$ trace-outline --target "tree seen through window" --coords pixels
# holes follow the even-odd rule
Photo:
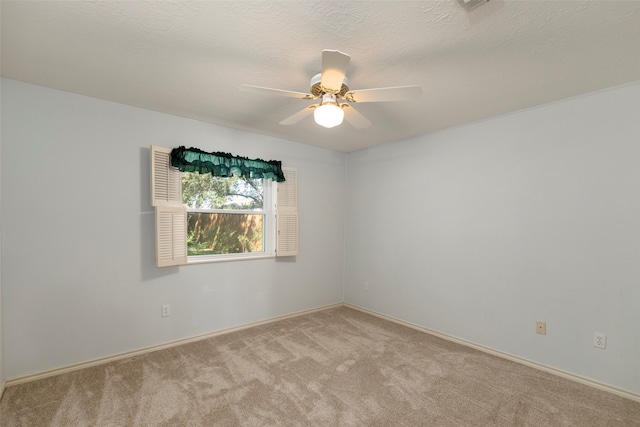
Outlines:
[[[257,252],[264,251],[264,195],[263,180],[259,178],[231,177],[213,177],[209,174],[202,174],[183,172],[182,177],[182,187],[183,203],[187,206],[188,212],[187,244],[189,256]]]

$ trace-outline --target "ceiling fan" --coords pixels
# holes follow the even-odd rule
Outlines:
[[[409,86],[378,88],[361,90],[349,90],[348,80],[345,74],[350,61],[350,56],[337,50],[322,50],[322,71],[311,78],[310,87],[310,93],[299,92],[248,85],[241,85],[240,89],[247,92],[296,98],[305,100],[320,99],[319,103],[310,105],[279,123],[283,125],[293,125],[313,112],[315,121],[320,125],[329,128],[339,125],[345,119],[358,130],[370,126],[371,122],[356,110],[352,104],[358,103],[396,101],[418,98],[422,92],[420,86]]]

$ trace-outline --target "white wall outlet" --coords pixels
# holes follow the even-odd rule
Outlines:
[[[166,305],[162,305],[161,311],[161,315],[162,317],[166,317],[170,316],[170,305],[168,304],[164,304]]]
[[[536,333],[539,334],[546,335],[546,322],[541,321],[537,321],[536,324]]]
[[[606,347],[606,335],[601,333],[594,333],[594,339],[593,346],[598,348],[605,349]]]
[[[364,291],[369,291],[369,284],[368,282],[364,282],[363,287]]]

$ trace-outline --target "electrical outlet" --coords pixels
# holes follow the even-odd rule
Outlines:
[[[594,339],[593,346],[598,348],[605,349],[606,347],[606,335],[601,333],[594,333]]]
[[[162,305],[161,314],[162,317],[166,317],[170,316],[170,305],[168,304],[164,304],[166,305]]]
[[[546,335],[546,322],[538,321],[536,323],[536,333],[539,334]]]
[[[364,282],[363,287],[364,291],[369,291],[369,286],[368,282]]]

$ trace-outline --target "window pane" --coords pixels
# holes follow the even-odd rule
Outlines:
[[[258,252],[264,251],[263,236],[263,214],[240,214],[188,212],[188,233],[187,243],[189,256],[204,255]]]
[[[213,177],[209,174],[183,173],[182,178],[183,203],[190,209],[223,209],[246,210],[263,210],[263,183],[261,178],[227,177]]]

